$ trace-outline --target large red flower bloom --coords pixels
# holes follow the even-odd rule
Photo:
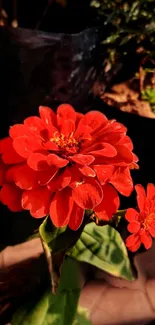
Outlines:
[[[113,120],[109,120],[101,113],[97,111],[91,111],[84,115],[76,112],[73,107],[67,104],[63,104],[58,107],[56,115],[49,107],[39,107],[40,117],[30,117],[25,119],[23,124],[16,124],[10,128],[9,137],[0,141],[0,151],[2,160],[6,167],[4,180],[0,195],[1,201],[13,210],[22,208],[30,211],[31,215],[37,219],[49,214],[54,224],[59,227],[69,225],[70,228],[75,230],[82,224],[85,209],[92,209],[100,219],[109,220],[119,207],[119,199],[116,189],[122,194],[127,196],[131,193],[133,186],[129,170],[136,167],[137,157],[132,153],[133,147],[131,140],[126,134],[126,128],[121,124]],[[12,201],[11,197],[14,197],[15,207],[12,208]]]
[[[130,208],[128,209],[125,216],[128,221],[129,221],[128,230],[133,234],[128,237],[126,241],[126,245],[130,251],[134,252],[138,250],[142,243],[146,249],[149,249],[152,245],[152,237],[155,238],[155,186],[151,183],[147,185],[147,195],[145,192],[144,188],[139,184],[135,186],[135,189],[137,193],[137,200],[139,211],[135,210],[136,209]]]

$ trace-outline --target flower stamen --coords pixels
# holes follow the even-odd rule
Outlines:
[[[153,213],[152,213],[148,215],[145,219],[143,223],[143,226],[145,230],[148,230],[152,225],[153,219],[155,218],[155,214]]]
[[[78,152],[80,148],[80,144],[73,136],[73,131],[69,136],[65,136],[65,135],[61,133],[62,134],[56,134],[49,140],[54,143],[58,146],[61,151],[63,151],[63,154],[67,155],[71,155],[76,153]]]

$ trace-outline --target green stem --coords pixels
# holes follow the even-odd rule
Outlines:
[[[126,213],[126,209],[122,210],[118,210],[115,214],[114,216],[119,216],[124,217],[125,213]]]
[[[59,281],[59,277],[56,270],[55,269],[53,261],[52,254],[49,249],[48,246],[42,238],[40,236],[43,248],[47,263],[50,276],[50,280],[52,289],[52,293],[55,294],[56,294],[56,292],[58,285]]]

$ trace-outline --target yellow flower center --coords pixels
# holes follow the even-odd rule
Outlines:
[[[49,140],[54,143],[58,146],[61,151],[67,155],[71,155],[77,153],[79,150],[79,145],[80,143],[74,138],[74,134],[72,133],[68,136],[64,136],[66,135],[62,134],[57,133]]]
[[[144,222],[143,220],[142,224],[145,230],[146,228],[146,230],[149,229],[152,225],[152,223],[155,223],[155,213],[150,213],[149,215],[145,217]]]

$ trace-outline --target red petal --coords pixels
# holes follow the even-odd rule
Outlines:
[[[133,162],[130,164],[129,163],[129,168],[130,170],[135,169],[139,169],[139,167],[137,163]]]
[[[102,185],[108,180],[111,178],[114,168],[113,166],[109,165],[93,165],[93,169],[96,171],[97,177],[101,185]]]
[[[47,171],[42,171],[38,172],[37,179],[38,177],[38,182],[41,186],[43,185],[47,185],[54,177],[58,171],[58,170],[55,166],[51,166],[49,170]]]
[[[43,122],[39,117],[35,116],[30,116],[32,117],[29,117],[24,120],[24,124],[28,129],[31,132],[36,135],[36,134],[39,135],[40,135],[40,131],[44,130],[45,128],[45,126]]]
[[[102,187],[103,193],[103,198],[101,202],[98,206],[95,207],[94,211],[98,218],[102,220],[110,220],[113,215],[114,214],[115,214],[119,207],[120,203],[119,197],[116,190],[110,185],[108,184]]]
[[[0,141],[0,153],[2,153],[2,158],[5,164],[14,164],[19,163],[24,161],[25,159],[17,154],[13,147],[13,141],[8,137],[9,138],[5,138],[1,140]]]
[[[82,165],[89,165],[96,159],[91,155],[85,155],[81,154],[77,154],[73,156],[69,156],[70,159],[75,162]]]
[[[38,153],[32,153],[28,158],[27,162],[29,166],[33,169],[37,171],[46,171],[50,169],[50,166],[56,167],[58,169],[66,166],[69,162],[67,159],[64,159],[54,154],[44,155],[46,154]]]
[[[11,141],[10,137],[6,137],[0,140],[0,154],[3,154],[7,147],[8,148],[9,148],[11,143],[12,143],[12,139]]]
[[[97,152],[104,149],[104,146],[102,142],[90,141],[85,141],[82,146],[82,151],[81,149],[82,154],[87,154],[88,152],[88,154],[93,151]]]
[[[41,139],[36,138],[38,137],[28,136],[30,137],[24,137],[16,138],[13,142],[13,146],[16,152],[21,156],[25,158],[27,158],[29,155],[31,153],[38,150],[42,149],[42,146]]]
[[[80,125],[82,126],[78,126],[78,127],[74,134],[74,137],[78,139],[87,140],[91,140],[92,138],[91,134],[90,136],[91,128],[89,126],[85,125]]]
[[[52,165],[58,168],[61,168],[66,166],[69,162],[67,159],[64,159],[55,154],[49,154],[47,158],[48,164],[51,166]]]
[[[149,232],[154,239],[155,237],[155,226],[151,226],[153,227],[150,227]]]
[[[138,156],[137,155],[133,153],[133,158],[134,162],[138,162],[139,160]]]
[[[14,174],[14,169],[18,168],[17,167],[16,165],[14,166],[12,166],[6,170],[5,175],[5,182],[10,183],[14,183],[14,176],[13,178]]]
[[[132,141],[129,136],[125,135],[122,137],[120,138],[122,139],[120,139],[118,144],[121,145],[119,144],[127,146],[130,151],[134,150],[133,149],[133,145]]]
[[[142,234],[141,232],[141,241],[146,249],[152,248],[151,247],[153,242],[151,237],[148,233],[147,234],[144,230]]]
[[[117,155],[115,159],[116,159],[116,163],[119,164],[130,164],[133,160],[133,155],[132,153],[126,146],[122,145],[115,145],[115,149],[117,150]]]
[[[65,169],[64,171],[58,172],[54,178],[47,184],[47,188],[51,191],[54,192],[58,190],[62,190],[64,188],[68,186],[71,180],[71,175],[69,169]]]
[[[75,231],[81,226],[84,216],[84,210],[74,203],[72,211],[70,217],[69,224],[68,224],[70,229],[74,230]]]
[[[6,173],[6,166],[1,160],[0,158],[0,186],[2,186],[4,182]]]
[[[141,242],[139,236],[138,236],[134,234],[130,235],[126,240],[126,245],[130,251],[135,252],[140,248],[141,244]]]
[[[77,112],[76,113],[76,125],[77,127],[80,121],[84,115],[84,114]]]
[[[22,197],[22,205],[23,209],[28,210],[30,210],[31,215],[36,218],[41,218],[45,216],[49,213],[49,210],[51,198],[51,192],[45,187],[44,187],[37,189],[26,191],[24,191]]]
[[[61,132],[62,134],[66,136],[68,136],[75,131],[75,122],[72,120],[65,120],[63,121],[62,119]]]
[[[126,220],[129,220],[127,221],[132,222],[138,219],[138,217],[139,213],[134,209],[132,208],[128,208],[125,215]]]
[[[50,208],[50,217],[52,221],[56,227],[62,227],[66,226],[69,222],[70,217],[74,202],[71,196],[71,190],[68,188],[63,189],[63,190],[56,193],[51,203]]]
[[[155,199],[155,185],[151,183],[148,183],[147,188],[147,198],[150,200]]]
[[[129,247],[133,246],[134,245],[138,242],[140,242],[140,238],[138,234],[133,234],[129,236],[126,240],[126,246]]]
[[[12,145],[11,144],[10,148],[9,148],[3,153],[2,158],[5,164],[17,164],[25,161],[25,158],[24,158],[19,155],[18,154],[14,149]]]
[[[43,147],[48,150],[53,150],[51,151],[55,150],[53,151],[59,151],[59,148],[54,142],[50,141],[45,142],[47,143],[43,143]]]
[[[91,168],[88,166],[84,166],[81,168],[79,168],[80,172],[84,175],[88,177],[95,177],[96,175],[95,171]]]
[[[63,104],[59,105],[59,106],[57,110],[57,119],[59,123],[62,120],[69,120],[76,121],[76,113],[74,109],[71,105],[67,104]]]
[[[120,141],[120,140],[126,133],[127,129],[122,124],[117,122],[114,120],[109,120],[111,121],[107,121],[107,123],[105,123],[104,127],[100,129],[101,130],[97,133],[97,137],[100,137],[100,141],[101,139],[104,143],[105,142],[112,144],[112,145],[115,144]],[[95,134],[94,135],[95,137]]]
[[[72,196],[77,205],[84,209],[92,209],[102,201],[103,196],[103,192],[101,187],[98,182],[93,179],[89,179],[87,182],[87,183],[80,184],[75,188],[74,188],[72,192]]]
[[[37,173],[28,166],[28,165],[25,164],[21,166],[16,166],[13,170],[13,178],[16,185],[20,188],[26,190],[30,190],[39,186],[37,182]]]
[[[36,171],[46,171],[50,169],[50,167],[47,160],[48,158],[48,156],[40,153],[31,153],[28,158],[27,163],[29,166],[31,168]]]
[[[140,223],[135,221],[134,221],[130,223],[129,224],[127,228],[129,232],[133,233],[137,233],[140,229]]]
[[[14,124],[16,125],[11,126],[9,132],[10,137],[13,139],[23,136],[28,135],[29,131],[28,133],[28,128],[23,124]]]
[[[81,120],[79,124],[79,128],[81,123],[81,125],[86,125],[90,127],[93,133],[94,133],[103,128],[103,126],[107,123],[107,119],[105,115],[98,111],[91,111],[84,115],[84,116]]]
[[[13,184],[4,184],[0,192],[0,201],[5,205],[7,205],[10,210],[14,212],[17,212],[22,210],[21,201],[22,191]]]
[[[135,187],[135,188],[137,195],[137,200],[138,206],[140,211],[144,211],[144,206],[146,195],[145,191],[142,185],[141,184],[137,184]]]
[[[120,139],[121,140],[125,133],[124,130],[120,129],[122,130],[115,131],[115,130],[111,125],[107,126],[107,125],[102,129],[103,130],[99,132],[99,135],[100,141],[110,143],[110,144],[116,146],[114,145],[119,144]],[[114,123],[113,124],[114,126]]]
[[[56,115],[53,110],[48,107],[42,106],[40,106],[39,109],[39,113],[42,120],[47,127],[49,131],[49,135],[51,136],[57,129],[56,130],[57,124],[57,120]]]
[[[72,189],[78,186],[78,184],[82,183],[83,182],[83,178],[84,178],[82,174],[77,166],[78,165],[72,165],[68,167],[70,172],[71,178],[71,183],[69,185]]]
[[[116,170],[111,179],[110,182],[121,194],[125,196],[129,196],[131,193],[133,189],[133,182],[131,177],[129,168],[120,167],[117,169]]]
[[[102,156],[105,157],[115,157],[117,154],[117,152],[115,148],[111,145],[107,143],[103,143],[103,146],[104,148],[100,150],[91,151],[90,154],[91,154],[96,157]]]

